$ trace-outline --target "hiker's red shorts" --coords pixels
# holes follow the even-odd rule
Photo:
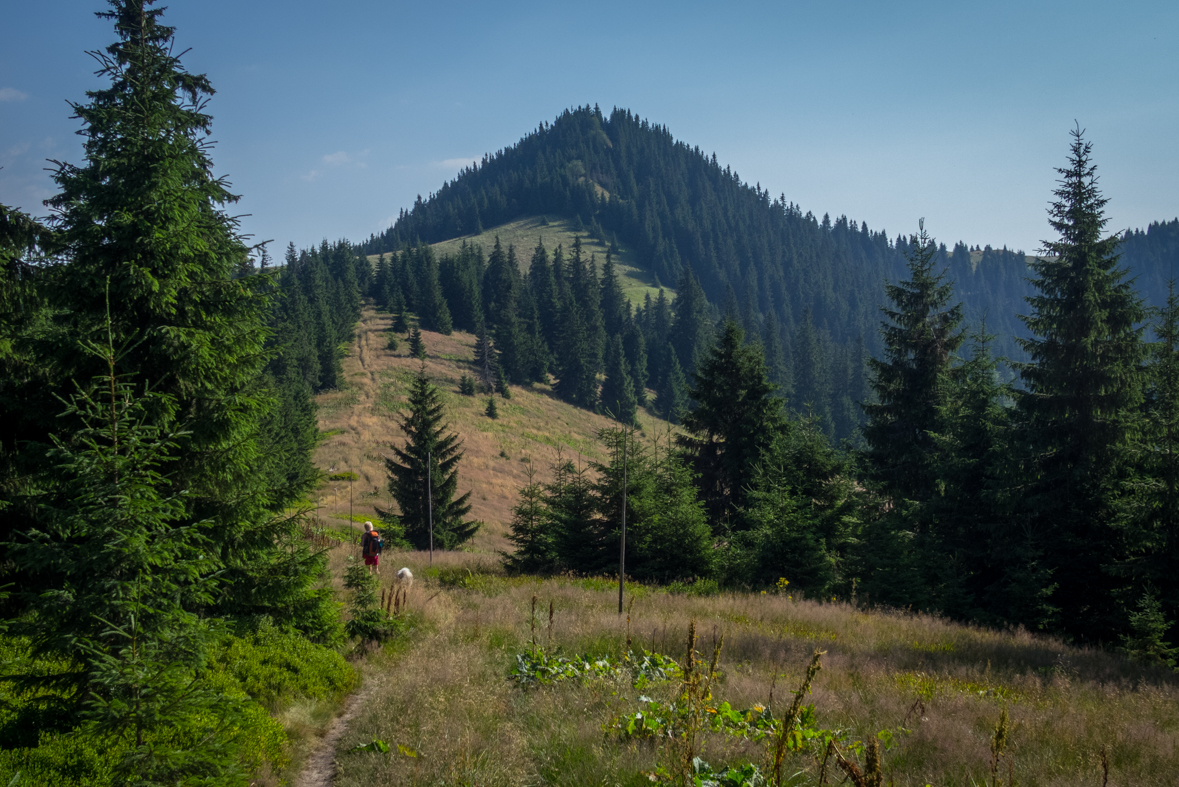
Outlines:
[[[379,564],[379,555],[374,555],[372,556],[365,556],[364,561],[365,565],[378,566]]]

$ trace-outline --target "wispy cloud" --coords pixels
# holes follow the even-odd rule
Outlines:
[[[435,162],[434,165],[438,168],[453,170],[457,170],[474,163],[477,163],[479,157],[462,157],[458,158],[453,158]]]
[[[22,101],[28,98],[28,95],[14,88],[4,87],[6,88],[0,88],[0,102],[13,101]]]
[[[325,174],[325,170],[333,168],[356,169],[365,169],[369,165],[363,160],[371,150],[365,149],[356,153],[350,153],[343,150],[321,156],[321,168],[312,169],[299,177],[303,180],[310,182],[317,180]]]

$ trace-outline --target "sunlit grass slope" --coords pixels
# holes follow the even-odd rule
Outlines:
[[[632,587],[634,602],[629,618],[617,615],[617,585],[609,579],[505,577],[491,556],[452,554],[437,556],[431,569],[424,553],[398,553],[389,560],[412,568],[418,578],[408,604],[415,631],[371,660],[365,673],[374,690],[347,732],[338,755],[340,787],[428,784],[507,785],[649,785],[656,764],[672,765],[679,752],[667,739],[629,743],[610,730],[619,717],[673,698],[679,681],[656,681],[636,687],[627,676],[568,680],[526,688],[509,679],[518,654],[532,649],[531,604],[536,595],[535,640],[547,652],[617,658],[630,645],[684,658],[689,622],[695,619],[704,663],[724,636],[710,708],[726,702],[738,710],[768,704],[776,718],[784,716],[815,649],[823,649],[822,666],[804,703],[814,705],[814,727],[834,731],[844,754],[864,768],[866,751],[855,752],[855,742],[882,741],[883,785],[1010,785],[1063,787],[1103,784],[1103,751],[1110,785],[1174,785],[1179,773],[1179,698],[1174,675],[1142,667],[1115,654],[1072,647],[1055,638],[957,625],[931,616],[865,609],[846,601],[802,600],[788,592],[764,594],[673,595],[656,588]],[[704,734],[697,754],[714,766],[767,762],[768,744],[737,736]],[[783,773],[792,785],[818,785],[825,746],[821,740],[806,750],[787,751]],[[348,749],[377,738],[391,745],[388,755],[347,754]],[[1010,715],[994,773],[992,746],[1003,709]],[[825,784],[853,783],[828,759]],[[550,601],[554,610],[550,633],[547,617]]]
[[[567,254],[576,237],[581,237],[584,258],[588,259],[595,254],[600,272],[608,247],[584,232],[575,233],[573,222],[564,219],[537,217],[525,217],[488,230],[481,234],[466,236],[432,245],[439,256],[457,253],[463,243],[482,245],[485,255],[491,253],[497,236],[505,250],[509,245],[514,246],[521,271],[526,272],[538,242],[542,240],[550,256],[558,245],[563,245]],[[654,299],[659,294],[654,279],[638,266],[637,258],[632,249],[622,245],[614,260],[620,284],[629,300],[636,305],[641,305],[648,294]],[[660,282],[669,299],[674,298],[674,282]],[[378,255],[370,255],[369,259],[375,262]]]
[[[466,454],[460,464],[458,492],[472,491],[472,517],[486,523],[471,545],[477,552],[507,549],[505,536],[519,489],[526,484],[528,459],[536,467],[538,480],[546,480],[558,452],[576,463],[607,458],[595,434],[615,421],[567,404],[552,395],[549,386],[513,387],[510,401],[497,397],[498,419],[486,417],[487,396],[466,397],[459,393],[459,379],[464,374],[473,375],[474,335],[457,332],[450,336],[424,331],[427,373],[441,391],[452,430],[462,437]],[[393,416],[405,403],[409,387],[422,362],[411,357],[403,335],[397,352],[386,349],[391,317],[366,306],[343,365],[345,388],[319,395],[320,428],[325,437],[313,458],[328,477],[312,497],[321,517],[343,524],[348,522],[350,506],[355,527],[374,516],[374,506],[393,508],[383,457],[390,455],[389,446],[405,439]],[[649,432],[664,432],[667,424],[640,411],[640,420]]]

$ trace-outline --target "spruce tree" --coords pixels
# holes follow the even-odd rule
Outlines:
[[[993,339],[982,326],[972,337],[969,357],[945,383],[945,396],[937,417],[938,431],[929,433],[939,460],[934,470],[938,492],[926,502],[926,519],[934,542],[926,569],[932,603],[945,613],[959,619],[971,618],[993,623],[1004,621],[1016,605],[1035,616],[1018,619],[1021,624],[1038,627],[1045,622],[1034,598],[1014,604],[1007,596],[1015,574],[1034,575],[1036,567],[1026,564],[1030,554],[1012,546],[1023,541],[1010,509],[1012,435],[1009,409],[1005,404],[1014,396],[1010,386],[998,383],[997,365],[989,350]]]
[[[549,347],[555,346],[559,335],[559,296],[552,266],[550,266],[547,253],[542,240],[538,239],[529,268],[528,283],[535,301],[541,333]]]
[[[644,336],[638,326],[631,322],[623,338],[623,348],[628,367],[634,384],[635,394],[638,405],[644,407],[648,405],[647,390],[649,377],[648,370],[648,358]]]
[[[785,426],[781,400],[774,396],[772,384],[767,380],[760,345],[744,345],[744,333],[738,325],[730,321],[724,324],[715,346],[701,359],[690,396],[698,406],[681,417],[688,433],[676,439],[690,458],[692,468],[702,480],[701,494],[715,528],[725,529],[737,509],[745,506],[747,483],[753,468],[763,460],[776,435]]]
[[[271,279],[267,276],[233,277],[248,251],[226,206],[237,199],[213,172],[206,100],[214,93],[206,76],[186,73],[174,51],[174,30],[160,23],[161,11],[140,0],[116,0],[102,17],[113,22],[118,40],[96,55],[106,86],[88,93],[87,103],[71,105],[83,125],[85,165],[57,164],[53,177],[60,190],[50,201],[65,263],[56,272],[51,298],[59,317],[53,338],[55,385],[42,387],[35,400],[16,406],[26,424],[55,405],[54,386],[62,396],[102,371],[103,363],[78,340],[106,335],[117,349],[132,399],[158,393],[145,424],[174,437],[174,447],[160,468],[161,496],[170,500],[183,493],[178,529],[208,522],[209,553],[222,580],[206,612],[264,614],[291,621],[318,605],[315,594],[302,595],[304,571],[288,562],[301,560],[289,549],[293,520],[267,524],[272,515],[289,503],[289,490],[267,488],[265,413],[275,404],[263,373]],[[37,441],[48,444],[49,433],[72,429],[68,420],[47,424]],[[16,522],[9,520],[0,535],[6,542]],[[281,564],[293,573],[282,579],[272,569]],[[34,520],[24,519],[20,527],[37,527]],[[29,459],[40,452],[21,449]]]
[[[952,359],[963,339],[958,327],[962,317],[961,304],[950,306],[954,289],[943,273],[935,270],[937,245],[920,223],[919,233],[911,237],[908,259],[909,279],[885,288],[892,307],[881,308],[887,319],[880,328],[885,358],[869,360],[873,375],[871,383],[875,401],[862,406],[869,418],[864,433],[874,476],[890,494],[898,498],[922,501],[932,496],[936,474],[935,444],[929,433],[940,431],[939,417],[946,400],[946,388]]]
[[[708,349],[712,343],[713,326],[706,297],[691,269],[684,270],[672,309],[674,313],[674,323],[670,326],[669,335],[677,353],[680,365],[688,376],[695,373],[698,360]]]
[[[617,279],[611,253],[607,252],[601,275],[600,292],[600,301],[605,331],[608,337],[620,335],[624,330],[629,312],[628,304]]]
[[[554,570],[557,560],[553,528],[545,497],[544,486],[535,479],[535,469],[530,461],[526,469],[528,483],[519,491],[519,500],[512,510],[513,516],[508,537],[514,548],[512,554],[504,553],[504,565],[509,572],[535,574],[550,572]]]
[[[683,416],[687,412],[689,403],[689,387],[685,376],[679,364],[678,357],[670,344],[665,347],[669,365],[669,369],[656,393],[655,408],[656,412],[664,418],[674,424],[680,424]]]
[[[498,419],[498,408],[496,404],[494,396],[490,396],[485,410],[485,416],[494,420]]]
[[[1048,215],[1058,239],[1043,244],[1048,255],[1032,261],[1036,294],[1028,298],[1031,314],[1022,318],[1033,337],[1019,341],[1032,360],[1018,368],[1025,387],[1018,399],[1030,464],[1025,473],[1030,480],[1023,493],[1034,530],[1041,534],[1056,590],[1052,598],[1061,609],[1061,623],[1070,634],[1109,639],[1125,625],[1116,603],[1118,584],[1107,570],[1120,551],[1114,524],[1118,491],[1129,470],[1129,450],[1142,397],[1143,365],[1146,349],[1140,338],[1146,311],[1118,259],[1118,235],[1104,236],[1106,199],[1099,191],[1090,146],[1079,128],[1073,130],[1068,165],[1057,170],[1061,177]]]
[[[501,365],[496,370],[496,374],[495,391],[501,395],[505,399],[511,399],[511,394],[510,387]]]
[[[476,334],[476,338],[474,363],[477,375],[484,389],[488,391],[492,390],[496,380],[496,354],[494,346],[488,337],[484,323],[480,322]]]
[[[794,362],[793,376],[794,384],[794,411],[803,416],[813,417],[821,430],[830,437],[833,433],[833,423],[831,403],[834,399],[829,355],[830,343],[814,323],[812,310],[808,308],[804,312],[803,318],[796,329],[792,351]]]
[[[210,605],[218,596],[215,530],[210,522],[192,522],[182,494],[175,494],[163,472],[176,472],[172,455],[182,435],[161,430],[151,411],[175,407],[164,394],[143,394],[133,379],[116,375],[115,348],[86,344],[98,358],[107,355],[108,372],[76,392],[62,414],[78,426],[67,438],[55,438],[47,456],[49,463],[35,480],[43,491],[38,497],[39,521],[11,546],[10,557],[20,568],[33,569],[38,580],[19,589],[30,613],[20,620],[14,633],[27,636],[34,655],[54,659],[67,668],[25,678],[27,689],[54,688],[46,695],[47,711],[67,728],[86,721],[85,732],[101,748],[128,740],[112,776],[120,783],[178,783],[202,776],[211,784],[239,783],[244,778],[235,756],[240,747],[225,727],[239,715],[239,703],[209,684],[205,667],[216,640],[216,629],[192,610]]]
[[[606,357],[606,376],[600,392],[599,409],[624,424],[630,425],[636,423],[637,411],[637,400],[625,355],[623,351],[621,338],[615,335],[608,346]]]
[[[392,295],[390,309],[395,315],[391,329],[395,332],[400,333],[406,333],[410,330],[406,316],[406,305],[404,296],[399,286],[395,288]]]
[[[480,523],[464,520],[470,511],[470,491],[457,497],[458,465],[464,454],[458,436],[448,432],[449,425],[444,423],[443,406],[438,389],[430,382],[423,364],[413,382],[406,408],[396,420],[407,438],[404,446],[391,445],[393,456],[384,460],[389,476],[389,490],[398,505],[406,539],[417,549],[427,549],[430,542],[429,517],[431,499],[432,505],[434,547],[453,550],[474,536]],[[391,519],[391,512],[377,510],[381,519]]]
[[[409,345],[409,351],[411,356],[420,360],[424,360],[427,356],[422,335],[418,328],[414,327],[411,331],[408,339]]]

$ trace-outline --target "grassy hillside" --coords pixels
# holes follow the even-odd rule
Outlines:
[[[432,244],[437,255],[456,254],[463,242],[482,245],[485,253],[490,253],[497,236],[503,247],[514,246],[522,272],[526,272],[538,240],[542,240],[550,255],[559,244],[567,250],[571,248],[575,238],[581,236],[584,256],[597,255],[599,270],[605,258],[608,247],[585,233],[575,233],[573,222],[563,219],[532,216],[521,218],[478,234]],[[615,260],[617,274],[625,295],[636,305],[642,304],[645,296],[657,297],[658,290],[652,277],[637,266],[637,257],[632,249],[620,245],[620,251]],[[670,298],[674,297],[674,282],[660,282]],[[377,255],[369,255],[370,259],[375,260]]]
[[[423,331],[428,357],[427,372],[442,393],[452,430],[462,437],[466,454],[459,467],[459,492],[472,491],[472,516],[486,523],[471,545],[476,551],[493,551],[508,548],[505,536],[518,489],[526,484],[527,461],[532,462],[543,480],[559,450],[574,462],[606,458],[595,436],[598,430],[615,422],[558,400],[547,386],[513,387],[511,400],[497,399],[499,418],[493,421],[484,414],[487,396],[466,397],[458,393],[460,376],[472,373],[475,337],[458,331],[449,336]],[[404,402],[420,362],[410,356],[403,336],[398,352],[386,350],[390,317],[366,306],[343,366],[346,388],[317,396],[320,413],[320,428],[325,437],[313,459],[328,477],[312,497],[321,517],[339,524],[348,522],[350,506],[355,527],[374,516],[374,506],[392,507],[383,460],[391,443],[405,439],[393,417]],[[641,412],[640,421],[648,431],[667,429],[666,423]]]
[[[706,729],[728,704],[739,711],[769,706],[774,718],[785,717],[816,649],[822,650],[821,668],[801,705],[813,705],[797,744],[784,751],[783,785],[852,784],[829,755],[821,783],[827,734],[833,735],[844,757],[862,769],[867,765],[867,741],[879,741],[885,785],[1011,785],[1103,785],[1103,757],[1110,784],[1171,785],[1179,768],[1179,698],[1174,675],[1141,667],[1113,654],[1070,646],[1054,638],[956,625],[935,617],[866,609],[860,601],[803,600],[791,593],[695,595],[632,585],[633,605],[626,616],[617,615],[617,586],[612,579],[506,577],[487,555],[439,554],[430,568],[423,553],[390,554],[390,567],[408,565],[419,578],[409,596],[408,634],[368,661],[365,699],[337,750],[339,787],[427,784],[504,785],[651,785],[657,764],[672,769],[685,756],[682,738],[621,736],[617,725],[640,709],[655,717],[682,689],[679,677],[636,684],[626,670],[522,686],[510,676],[520,654],[539,652],[567,657],[579,654],[614,663],[627,651],[651,650],[685,661],[688,626],[695,620],[699,668],[706,669],[723,634],[712,695],[699,701],[702,724],[693,752],[716,768],[752,763],[765,768],[773,752],[772,741]],[[347,752],[376,738],[391,746],[388,755]],[[997,763],[992,749],[1004,710],[1008,715]]]

